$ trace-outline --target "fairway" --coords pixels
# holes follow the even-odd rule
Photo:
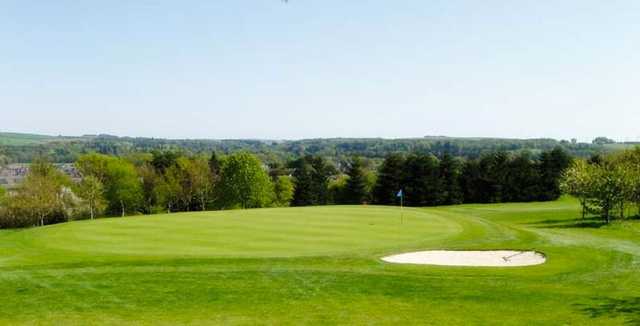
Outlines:
[[[0,231],[0,294],[4,299],[0,309],[0,324],[134,324],[163,325],[186,324],[269,324],[274,325],[301,324],[576,324],[627,324],[640,322],[640,227],[636,221],[619,222],[605,227],[594,220],[580,221],[578,204],[568,198],[556,202],[523,204],[469,205],[405,210],[402,224],[399,208],[372,206],[336,206],[199,212],[80,221],[18,231]],[[547,262],[541,265],[509,268],[400,265],[382,262],[381,257],[406,252],[438,249],[467,250],[533,250],[546,254]]]

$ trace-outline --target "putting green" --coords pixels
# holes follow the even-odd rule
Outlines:
[[[19,251],[29,251],[38,256],[31,263],[40,263],[51,257],[66,258],[70,261],[109,257],[115,259],[119,256],[125,259],[151,257],[174,258],[197,257],[234,257],[238,258],[319,256],[326,255],[363,254],[436,242],[461,232],[463,228],[453,221],[418,209],[405,209],[401,216],[399,208],[387,207],[346,207],[333,207],[268,209],[186,213],[83,221],[27,230],[9,235],[5,241],[19,243]],[[30,262],[20,259],[21,265]]]

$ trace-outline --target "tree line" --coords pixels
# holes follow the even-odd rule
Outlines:
[[[616,218],[624,219],[632,207],[636,207],[635,213],[640,214],[640,146],[632,150],[628,150],[604,156],[596,155],[587,160],[575,160],[571,166],[564,174],[562,182],[562,187],[565,192],[579,199],[582,207],[582,213],[583,219],[588,214],[595,214],[601,217],[607,223]]]
[[[244,151],[222,156],[216,152],[206,156],[173,151],[157,151],[119,156],[91,153],[80,156],[74,164],[83,177],[75,183],[45,159],[39,159],[31,165],[29,173],[22,184],[10,194],[0,194],[0,227],[19,227],[50,224],[73,219],[194,211],[248,208],[370,203],[384,205],[398,204],[397,192],[402,189],[408,206],[450,205],[464,203],[491,203],[517,201],[554,200],[560,196],[560,178],[572,159],[563,149],[558,148],[536,155],[525,152],[515,154],[499,151],[483,155],[476,159],[466,159],[445,153],[439,157],[432,154],[391,154],[379,165],[367,158],[353,157],[336,164],[321,156],[307,155],[284,163],[276,162],[266,163],[255,155]]]
[[[355,156],[381,161],[390,154],[414,153],[421,154],[433,154],[441,158],[446,152],[456,157],[475,158],[497,151],[515,152],[528,151],[537,157],[541,152],[551,150],[556,147],[561,147],[573,156],[586,157],[615,148],[610,146],[610,140],[600,136],[592,143],[580,143],[575,140],[531,139],[458,138],[450,137],[428,137],[404,139],[354,138],[292,140],[286,141],[254,140],[177,140],[150,138],[119,137],[107,135],[90,135],[79,137],[52,137],[23,135],[24,141],[20,142],[10,141],[17,136],[0,133],[0,164],[4,161],[11,163],[28,163],[41,156],[45,156],[51,161],[57,163],[71,163],[77,161],[80,156],[93,152],[108,155],[123,156],[154,151],[180,151],[194,155],[206,155],[214,151],[220,153],[231,153],[239,151],[247,151],[255,154],[265,162],[287,164],[290,160],[310,155],[323,157],[336,165]]]
[[[0,211],[0,227],[20,227],[50,224],[73,219],[92,218],[103,216],[118,216],[204,210],[289,206],[293,194],[293,182],[288,175],[270,175],[265,167],[257,157],[246,152],[240,152],[224,156],[192,156],[170,151],[158,152],[121,157],[93,153],[81,156],[74,164],[83,177],[79,182],[74,182],[44,159],[38,160],[31,165],[27,177],[12,195],[2,194]]]
[[[389,156],[381,166],[376,184],[372,193],[373,202],[377,204],[392,204],[398,202],[397,193],[402,188],[405,198],[405,203],[410,206],[452,205],[466,203],[489,203],[543,201],[554,200],[560,196],[560,177],[571,161],[571,157],[560,148],[544,152],[538,158],[526,152],[514,155],[503,152],[496,152],[484,155],[477,159],[462,160],[446,153],[440,158],[430,155],[410,155],[406,157],[399,155]]]

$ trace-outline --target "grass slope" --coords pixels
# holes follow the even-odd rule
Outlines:
[[[155,325],[194,324],[510,324],[620,324],[640,322],[640,229],[635,221],[602,226],[596,221],[580,221],[577,205],[571,199],[552,203],[477,205],[405,210],[405,223],[400,225],[398,209],[382,207],[323,207],[192,213],[84,221],[20,231],[0,231],[0,295],[5,299],[0,306],[0,324],[151,324]],[[537,249],[549,255],[545,265],[510,269],[390,265],[378,260],[384,254],[435,248],[468,249]]]
[[[0,145],[18,146],[23,145],[35,145],[42,144],[53,141],[57,138],[56,137],[50,136],[32,134],[14,133],[0,132]]]

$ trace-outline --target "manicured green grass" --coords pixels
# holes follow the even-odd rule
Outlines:
[[[403,225],[397,208],[371,206],[292,208],[175,214],[82,221],[20,231],[0,231],[0,324],[147,324],[152,325],[199,324],[391,324],[395,325],[412,324],[620,324],[640,322],[640,228],[634,220],[603,227],[597,220],[578,221],[579,209],[574,201],[567,199],[551,203],[473,205],[405,210]],[[416,250],[443,249],[535,249],[545,253],[549,261],[544,265],[503,269],[491,268],[391,265],[379,260],[384,255]]]

